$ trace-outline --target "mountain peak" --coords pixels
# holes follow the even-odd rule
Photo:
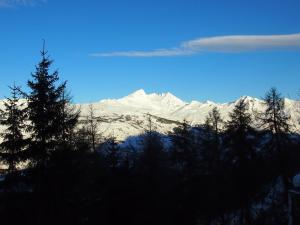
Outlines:
[[[186,104],[186,103],[172,94],[168,92],[166,93],[153,93],[147,94],[143,89],[139,89],[131,94],[120,99],[117,101],[123,104],[140,107],[143,106],[143,108],[152,109],[150,108],[160,109],[161,111],[174,110]]]
[[[244,99],[242,100],[254,100],[254,98],[250,96],[245,95],[243,96],[238,100]]]
[[[180,99],[171,93],[169,92],[162,94],[162,101],[166,103],[170,104],[174,103],[173,104],[181,105],[186,103],[184,102]]]
[[[246,96],[243,96],[236,100],[235,102],[239,102],[239,101],[243,100],[247,103],[254,102],[259,102],[263,101],[259,99],[254,97],[248,96],[244,95]]]
[[[145,91],[142,89],[140,89],[136,91],[129,95],[129,96],[134,97],[146,96],[147,95]]]

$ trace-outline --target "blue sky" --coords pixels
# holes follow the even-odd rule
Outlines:
[[[43,37],[47,42],[47,48],[51,56],[55,61],[53,68],[59,70],[61,79],[69,82],[69,88],[76,102],[86,102],[95,101],[105,98],[119,98],[141,88],[148,92],[170,92],[187,101],[194,100],[211,100],[219,102],[230,101],[244,95],[260,97],[271,87],[275,86],[287,97],[296,98],[300,88],[300,0],[294,0],[150,0],[78,0],[74,1],[60,0],[0,0],[0,99],[9,94],[7,86],[15,82],[26,89],[26,82],[38,61]]]

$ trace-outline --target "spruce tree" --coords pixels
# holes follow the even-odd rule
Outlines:
[[[227,146],[231,151],[230,152],[232,162],[238,167],[240,166],[244,166],[247,161],[253,159],[255,156],[254,144],[254,140],[251,136],[255,135],[255,131],[252,126],[252,120],[251,115],[248,111],[248,106],[244,99],[241,99],[235,106],[234,110],[229,115],[230,120],[226,122],[225,138],[225,142]]]
[[[225,210],[228,206],[225,200],[228,195],[227,189],[228,183],[226,179],[228,172],[223,161],[224,152],[222,150],[222,137],[223,121],[220,113],[217,107],[214,107],[208,114],[206,118],[205,123],[200,132],[199,138],[201,142],[200,143],[199,164],[201,167],[201,179],[199,182],[199,186],[202,187],[202,196],[200,193],[200,197],[202,200],[200,206],[201,206],[200,210],[204,212],[203,216],[207,224],[213,224],[213,222],[217,217],[222,216]]]
[[[16,170],[16,165],[26,158],[21,156],[25,149],[27,141],[24,137],[24,133],[26,118],[27,114],[25,108],[24,103],[20,101],[19,96],[19,88],[15,85],[12,87],[10,87],[11,91],[11,97],[6,99],[4,103],[4,110],[0,111],[2,119],[0,122],[0,124],[5,127],[5,131],[1,134],[3,141],[0,145],[1,157],[1,161],[8,165],[8,173],[13,174]]]
[[[191,127],[185,119],[182,124],[181,124],[177,127],[173,129],[173,131],[170,135],[170,136],[172,143],[172,149],[171,151],[173,162],[175,162],[175,165],[181,172],[185,179],[191,178],[192,175],[196,172],[197,164],[197,155],[194,143],[192,128]]]
[[[110,137],[106,142],[106,157],[108,165],[111,169],[113,171],[115,171],[119,163],[120,159],[120,148],[117,141],[115,137]]]
[[[141,149],[140,157],[138,161],[137,170],[137,176],[138,174],[142,175],[141,179],[136,179],[141,181],[141,187],[145,196],[143,197],[144,207],[146,209],[147,215],[152,215],[148,218],[144,218],[147,220],[150,220],[151,222],[145,224],[155,224],[160,218],[161,198],[160,194],[161,190],[161,185],[163,184],[163,180],[165,173],[165,156],[164,147],[162,139],[161,134],[155,131],[155,126],[151,115],[148,115],[148,123],[145,132],[142,136],[141,145]],[[151,214],[147,213],[151,212]]]
[[[66,87],[66,82],[57,85],[59,78],[58,71],[50,72],[50,67],[53,61],[49,59],[47,52],[43,49],[41,52],[42,59],[36,67],[36,71],[32,75],[32,80],[28,80],[28,86],[30,90],[29,94],[27,94],[28,105],[27,107],[30,124],[28,126],[28,130],[31,135],[31,144],[30,148],[33,161],[41,166],[45,166],[48,159],[51,154],[51,152],[55,150],[59,142],[58,137],[62,135],[62,108],[66,106],[66,99],[63,98]],[[71,127],[75,126],[72,120]],[[63,133],[66,129],[65,127]]]
[[[141,143],[142,149],[142,155],[141,160],[143,161],[143,165],[142,166],[146,173],[151,174],[155,174],[156,176],[159,171],[159,168],[163,165],[161,164],[162,160],[162,157],[164,149],[163,143],[161,137],[159,133],[155,131],[155,127],[153,123],[152,115],[148,115],[148,123],[144,133],[142,137]]]
[[[70,101],[66,94],[66,88],[67,82],[63,82],[59,83],[59,74],[56,69],[53,73],[50,68],[53,62],[49,57],[44,48],[41,52],[41,60],[38,64],[34,73],[32,73],[32,78],[28,82],[29,92],[24,94],[27,99],[27,109],[29,122],[27,127],[27,131],[30,135],[29,152],[31,163],[34,167],[32,175],[33,181],[33,201],[36,217],[36,224],[44,224],[43,219],[49,217],[53,208],[49,207],[57,193],[53,192],[53,186],[48,183],[52,183],[52,172],[59,168],[62,162],[65,162],[69,154],[67,154],[71,148],[70,142],[72,138],[73,130],[75,128],[79,112],[71,110]],[[57,174],[56,179],[61,179]]]
[[[235,106],[233,110],[229,115],[229,120],[226,125],[225,138],[225,145],[229,151],[229,158],[233,171],[233,176],[235,177],[236,189],[236,199],[238,206],[240,210],[240,224],[242,225],[251,223],[251,197],[250,197],[253,192],[253,186],[255,186],[255,152],[253,140],[250,136],[254,134],[254,130],[251,125],[252,121],[251,115],[248,111],[248,105],[245,100],[246,99],[241,99]]]
[[[67,146],[73,144],[75,141],[75,136],[74,131],[78,122],[78,119],[80,114],[80,110],[75,108],[77,107],[71,105],[71,97],[65,93],[65,89],[59,101],[60,105],[59,107],[60,111],[58,115],[59,125],[60,126],[58,130],[57,138],[61,143],[63,146]]]

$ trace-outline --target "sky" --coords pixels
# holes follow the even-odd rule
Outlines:
[[[138,89],[144,89],[147,93],[158,92],[170,92],[186,101],[197,100],[201,101],[210,100],[218,102],[228,102],[245,95],[256,97],[263,97],[268,88],[275,87],[286,97],[299,98],[300,88],[300,0],[126,0],[0,0],[0,99],[9,95],[8,85],[15,83],[27,90],[26,84],[40,59],[40,52],[44,38],[50,56],[54,61],[52,69],[58,69],[61,81],[66,80],[74,102],[92,102],[108,98],[119,98],[127,95]]]

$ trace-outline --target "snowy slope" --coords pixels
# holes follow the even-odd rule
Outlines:
[[[139,90],[121,99],[115,99],[103,100],[97,103],[92,104],[95,110],[95,114],[103,122],[100,122],[100,131],[104,136],[115,135],[119,140],[123,140],[128,136],[140,134],[147,126],[147,114],[154,115],[153,120],[158,131],[166,134],[176,126],[185,119],[193,125],[202,124],[209,112],[216,106],[220,111],[224,121],[228,119],[229,112],[231,112],[238,101],[243,98],[249,104],[249,110],[253,115],[257,112],[261,112],[265,108],[263,100],[246,96],[240,98],[233,102],[220,104],[209,101],[203,102],[193,101],[189,103],[183,101],[170,93],[156,94],[157,93],[146,94],[144,90]],[[300,102],[288,99],[285,100],[287,114],[291,115],[291,124],[294,131],[300,132],[300,126],[299,122],[300,114]],[[82,120],[88,114],[89,108],[89,104],[76,105],[81,108]]]
[[[236,104],[240,99],[229,103],[216,103],[209,101],[203,102],[193,101],[189,103],[181,100],[170,93],[156,94],[157,93],[146,94],[144,90],[140,90],[120,99],[108,99],[93,103],[94,113],[99,123],[99,132],[103,137],[114,136],[119,140],[123,140],[130,136],[140,135],[147,128],[148,122],[148,114],[153,115],[152,120],[157,131],[166,134],[185,119],[194,125],[203,123],[209,111],[216,107],[220,110],[222,116],[224,121],[228,120],[228,115],[233,109]],[[286,111],[291,117],[291,121],[290,122],[294,131],[300,132],[300,126],[299,122],[300,114],[300,102],[288,99],[285,99]],[[246,96],[240,97],[245,99],[249,106],[249,110],[253,115],[257,112],[261,112],[265,107],[263,101],[259,99]],[[89,114],[90,104],[76,104],[76,107],[80,108],[81,112],[80,120],[83,124]],[[0,109],[2,105],[0,100]]]

